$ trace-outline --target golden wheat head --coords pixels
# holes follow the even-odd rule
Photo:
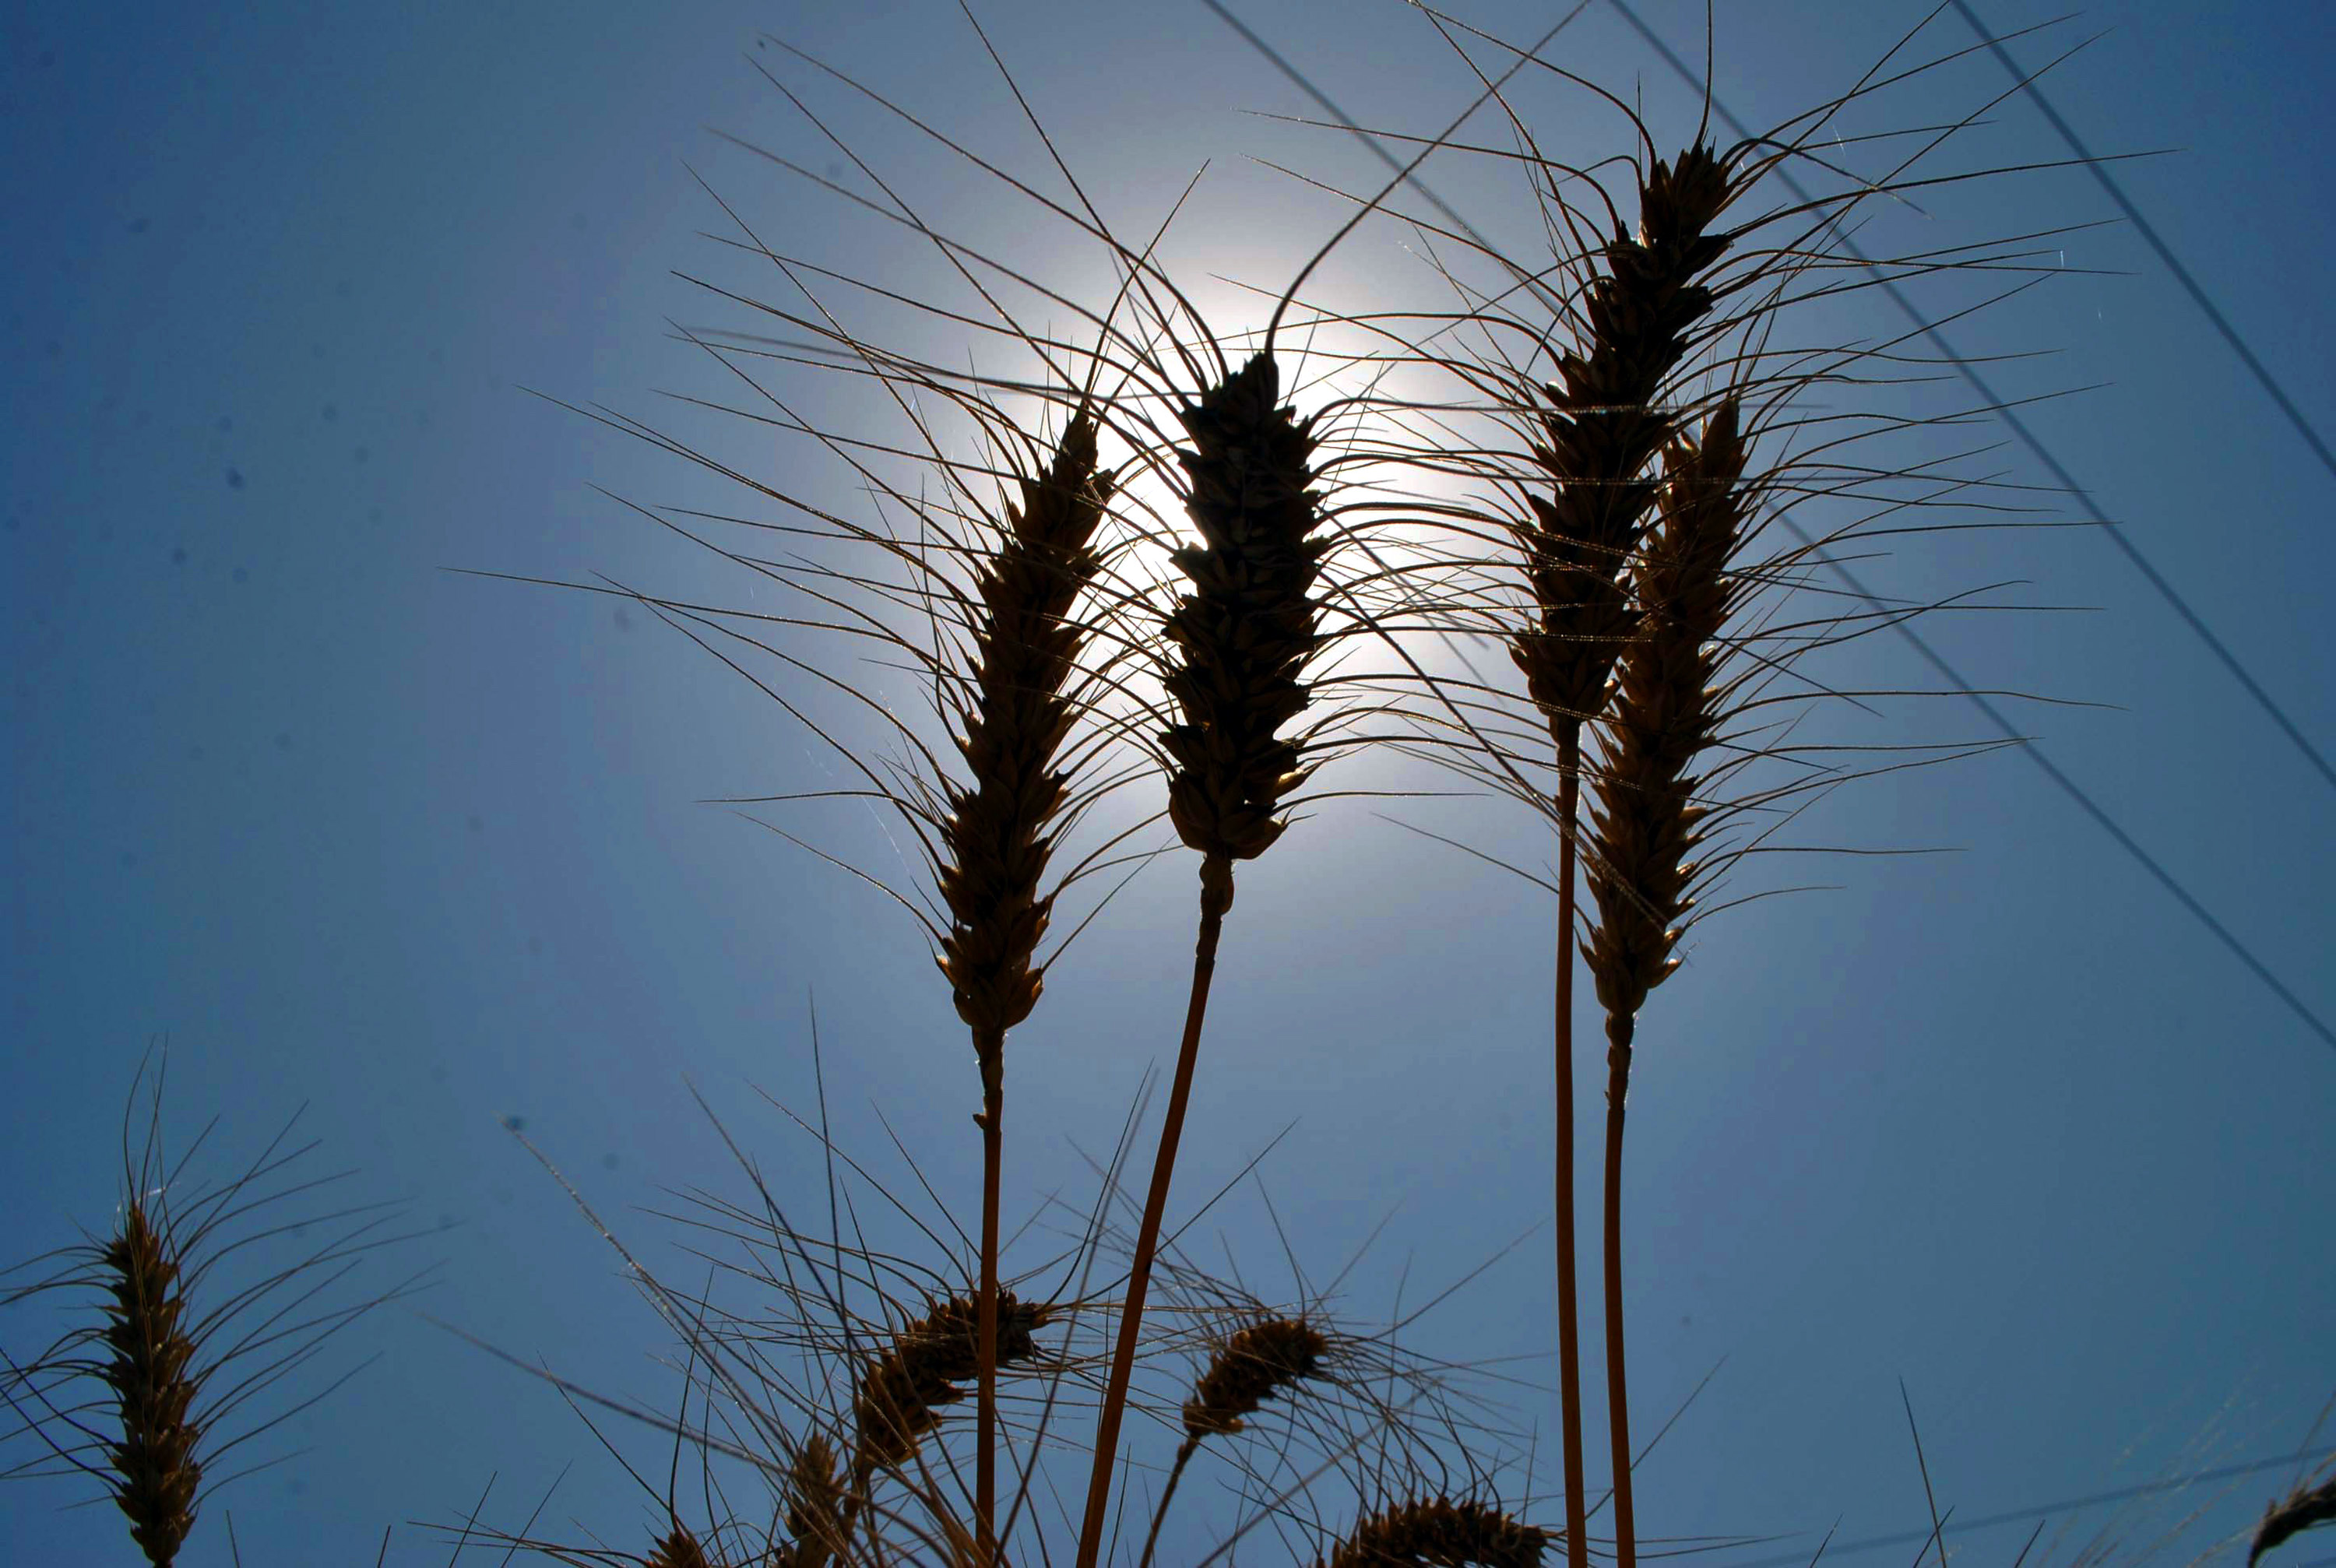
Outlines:
[[[1535,607],[1528,624],[1513,635],[1511,653],[1536,705],[1562,736],[1601,710],[1616,653],[1631,634],[1635,614],[1619,581],[1653,498],[1655,484],[1645,472],[1678,425],[1658,399],[1687,352],[1690,329],[1711,309],[1712,294],[1701,280],[1727,252],[1728,237],[1709,231],[1734,192],[1727,165],[1707,146],[1697,145],[1670,163],[1656,160],[1640,183],[1639,233],[1619,233],[1601,248],[1602,268],[1588,283],[1582,309],[1586,346],[1560,355],[1558,378],[1543,386],[1534,459],[1551,489],[1529,495],[1532,520],[1516,530]]]
[[[1311,424],[1280,402],[1278,365],[1269,351],[1259,355],[1179,415],[1192,445],[1178,454],[1189,482],[1187,510],[1204,542],[1175,550],[1171,560],[1192,584],[1166,618],[1163,631],[1177,655],[1164,683],[1183,718],[1161,737],[1173,765],[1169,790],[1169,817],[1184,842],[1216,865],[1256,857],[1270,847],[1287,824],[1276,816],[1281,799],[1303,779],[1298,744],[1279,733],[1309,705],[1303,667],[1319,643],[1317,587],[1328,547],[1313,461],[1317,442]],[[1231,902],[1230,872],[1211,896]]]
[[[952,919],[939,958],[959,1017],[972,1029],[987,1074],[1007,1031],[1029,1015],[1044,984],[1032,958],[1049,923],[1053,897],[1040,891],[1055,841],[1049,831],[1064,803],[1070,774],[1057,761],[1078,710],[1066,688],[1077,668],[1085,635],[1072,609],[1102,566],[1095,539],[1112,490],[1112,477],[1097,471],[1096,421],[1084,410],[1071,419],[1045,472],[1019,479],[1020,503],[1008,507],[996,550],[981,560],[973,588],[979,605],[968,696],[957,703],[958,744],[971,782],[944,785],[949,814],[941,826],[938,888]]]

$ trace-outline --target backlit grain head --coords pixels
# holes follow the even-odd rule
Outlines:
[[[1074,608],[1102,566],[1095,536],[1113,487],[1111,475],[1097,471],[1096,421],[1084,410],[1069,422],[1045,471],[1019,479],[1019,503],[1007,507],[994,547],[976,567],[970,668],[962,673],[962,695],[951,690],[956,741],[970,781],[942,785],[948,813],[939,829],[939,890],[951,918],[938,955],[959,1016],[971,1028],[988,1074],[1006,1033],[1033,1010],[1044,981],[1032,959],[1050,920],[1054,896],[1041,890],[1071,776],[1060,758],[1079,710],[1069,690],[1085,637]]]
[[[1231,1434],[1242,1430],[1244,1417],[1255,1412],[1264,1401],[1294,1388],[1300,1379],[1317,1375],[1330,1348],[1328,1339],[1304,1319],[1273,1318],[1248,1326],[1230,1335],[1212,1351],[1207,1366],[1183,1407],[1183,1420],[1189,1440],[1196,1441],[1211,1434]]]
[[[150,1222],[144,1203],[132,1200],[102,1257],[112,1295],[102,1339],[109,1352],[98,1374],[114,1397],[120,1436],[109,1449],[115,1502],[130,1524],[131,1536],[157,1568],[173,1562],[194,1521],[202,1468],[194,1453],[206,1427],[193,1408],[201,1387],[180,1284],[180,1261],[167,1234]]]
[[[2249,1568],[2266,1553],[2304,1531],[2336,1523],[2336,1475],[2331,1475],[2319,1485],[2301,1485],[2285,1496],[2271,1505],[2254,1534],[2249,1551]]]
[[[1434,1497],[1406,1502],[1363,1518],[1328,1558],[1321,1568],[1381,1568],[1428,1564],[1442,1568],[1538,1568],[1544,1550],[1553,1537],[1550,1532],[1515,1521],[1493,1505],[1475,1501]]]
[[[1328,545],[1313,459],[1318,441],[1310,424],[1280,401],[1278,366],[1270,353],[1260,353],[1179,415],[1191,444],[1178,454],[1188,482],[1187,511],[1203,542],[1174,550],[1173,563],[1191,580],[1163,628],[1174,657],[1164,684],[1182,718],[1161,737],[1172,764],[1169,815],[1183,842],[1215,862],[1254,858],[1274,843],[1287,824],[1277,815],[1281,801],[1304,777],[1299,745],[1280,732],[1309,706],[1305,666],[1320,641],[1318,586]]]
[[[1617,234],[1601,247],[1581,306],[1582,347],[1559,355],[1557,378],[1543,385],[1530,414],[1538,430],[1532,454],[1544,488],[1528,492],[1529,518],[1514,528],[1534,603],[1527,622],[1512,635],[1511,657],[1526,678],[1529,693],[1557,733],[1568,735],[1602,708],[1612,662],[1633,629],[1636,615],[1619,582],[1654,497],[1655,482],[1646,472],[1679,424],[1660,400],[1689,350],[1690,331],[1713,306],[1707,277],[1728,251],[1728,236],[1711,230],[1735,190],[1726,162],[1700,143],[1669,163],[1656,160],[1640,180],[1639,232]]]
[[[852,1467],[861,1485],[872,1472],[905,1465],[926,1436],[938,1428],[942,1408],[965,1398],[961,1385],[976,1378],[978,1303],[971,1295],[961,1295],[931,1304],[927,1313],[893,1335],[885,1349],[868,1359],[853,1406],[858,1437]],[[1010,1290],[998,1292],[997,1366],[1003,1368],[1031,1359],[1037,1353],[1033,1332],[1051,1320],[1055,1309],[1049,1304],[1020,1301]]]
[[[644,1568],[713,1568],[712,1561],[695,1535],[686,1525],[676,1520],[668,1532],[657,1544],[645,1562]]]
[[[1746,523],[1740,483],[1746,459],[1737,405],[1729,401],[1714,413],[1699,441],[1678,440],[1668,449],[1659,524],[1646,542],[1631,579],[1643,619],[1640,633],[1621,654],[1616,695],[1605,725],[1605,765],[1597,780],[1588,877],[1600,913],[1584,951],[1611,1029],[1628,1027],[1649,992],[1672,971],[1679,922],[1692,908],[1693,859],[1708,807],[1695,801],[1697,779],[1689,770],[1720,723],[1716,677],[1726,651],[1717,640],[1738,591],[1726,570]]]

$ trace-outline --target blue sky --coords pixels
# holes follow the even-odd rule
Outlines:
[[[922,258],[723,137],[825,168],[834,159],[749,62],[759,58],[911,190],[939,227],[1087,288],[1091,256],[862,102],[754,47],[767,29],[1043,181],[1043,155],[953,8],[773,5],[289,7],[216,15],[32,4],[7,23],[0,98],[7,1094],[0,1096],[0,1256],[103,1227],[122,1096],[150,1040],[168,1038],[172,1126],[188,1136],[214,1113],[229,1153],[305,1105],[320,1166],[448,1230],[374,1262],[440,1264],[414,1306],[617,1396],[670,1408],[667,1337],[558,1189],[502,1129],[519,1118],[645,1257],[685,1270],[677,1190],[741,1191],[686,1082],[805,1210],[824,1206],[813,1145],[752,1091],[804,1108],[813,1017],[839,1141],[906,1191],[872,1103],[945,1191],[969,1190],[978,1149],[962,1032],[911,924],[882,900],[705,798],[821,787],[833,767],[785,716],[676,635],[608,601],[464,578],[447,567],[579,579],[744,601],[738,575],[597,493],[735,505],[735,492],[531,394],[607,404],[852,505],[845,478],[815,453],[659,398],[721,392],[717,370],[668,325],[740,327],[746,318],[676,275],[742,277],[695,170],[780,247],[861,276],[925,279]],[[2336,1385],[2326,1329],[2336,1255],[2319,1242],[2336,1164],[2336,1055],[2036,770],[2012,752],[1861,784],[1814,813],[1810,839],[1933,855],[1825,860],[1776,872],[1833,891],[1764,901],[1702,927],[1649,1008],[1633,1080],[1630,1293],[1639,1422],[1648,1431],[1724,1357],[1725,1368],[1645,1466],[1638,1508],[1646,1534],[1859,1538],[1927,1524],[1900,1378],[1943,1505],[1970,1519],[2292,1450]],[[1382,1323],[1547,1219],[1549,930],[1541,893],[1374,817],[1371,802],[1330,804],[1241,877],[1178,1185],[1180,1204],[1296,1122],[1261,1168],[1314,1280],[1337,1270],[1392,1209],[1342,1304]],[[1937,617],[1924,628],[1974,683],[2094,706],[2014,706],[2059,765],[2321,1017],[2334,1014],[2336,793],[2093,529],[1910,541],[1886,579],[1909,593],[2006,581],[2029,613]],[[1993,370],[2037,433],[2324,753],[2336,746],[2336,649],[2313,595],[2331,570],[2332,482],[2128,225],[2075,233],[2066,275],[1957,330],[1969,353],[2049,352]],[[2166,151],[2117,177],[2321,428],[2336,419],[2324,269],[2331,15],[2319,6],[2180,7],[2114,0],[2016,47],[2025,62],[2099,34],[2046,79],[2065,118],[2099,151]],[[1124,229],[1146,231],[1205,160],[1170,259],[1181,277],[1283,285],[1343,209],[1253,158],[1355,184],[1376,166],[1345,140],[1246,112],[1311,114],[1309,102],[1205,7],[985,7],[982,15],[1098,202]],[[448,1549],[409,1522],[454,1519],[495,1481],[490,1519],[514,1527],[572,1459],[545,1520],[629,1544],[648,1504],[550,1391],[403,1307],[365,1321],[307,1376],[380,1358],[272,1449],[306,1450],[214,1503],[252,1562],[361,1557],[394,1524],[390,1561]],[[1145,1067],[1169,1060],[1192,918],[1191,869],[1169,856],[1088,932],[1015,1034],[1008,1214],[1088,1189]],[[1432,131],[1474,94],[1415,12],[1291,0],[1235,8],[1324,91],[1374,124]],[[1765,123],[1837,92],[1920,15],[1913,6],[1722,0],[1714,66],[1722,99]],[[1546,1381],[1551,1289],[1545,1229],[1405,1332],[1405,1344]],[[1987,181],[1876,219],[1876,246],[1902,250],[2115,216],[2079,170]],[[1562,35],[1584,76],[1642,96],[1660,139],[1687,135],[1694,101],[1605,0]],[[6,1555],[131,1559],[83,1493],[26,1483],[0,1493]],[[2164,1555],[2228,1551],[2286,1473],[2266,1472],[2122,1517],[2127,1548],[2212,1499]],[[1393,224],[1364,229],[1325,269],[1336,298],[1425,297],[1417,248]],[[1531,862],[1547,852],[1528,817],[1502,802],[1409,803],[1399,813]],[[1291,1289],[1262,1203],[1245,1189],[1205,1222],[1261,1294]],[[1964,114],[2007,84],[1984,56],[1891,98],[1870,124]],[[2031,106],[2014,100],[1973,131],[1957,168],[2065,156]],[[1530,238],[1513,181],[1459,160],[1426,171],[1491,233]],[[1539,88],[1543,141],[1623,151],[1581,94]],[[1960,699],[1902,703],[1876,739],[1985,733]],[[1846,683],[1936,684],[1878,638],[1828,668]],[[809,811],[789,823],[828,848],[881,857],[864,818]],[[1645,0],[1640,14],[1691,60],[1702,59],[1701,6]],[[1540,1423],[1531,1514],[1558,1518],[1545,1396],[1511,1390]],[[1994,428],[1981,469],[2049,486],[2032,454]],[[1554,19],[1506,0],[1461,14],[1511,38]],[[2010,1524],[1949,1544],[1994,1561],[2025,1539]],[[2000,31],[2055,10],[2010,0],[1976,7]],[[609,1434],[646,1472],[661,1441],[620,1423]],[[2067,1513],[2059,1561],[2115,1514]],[[0,1323],[19,1349],[51,1329],[35,1308]],[[1969,29],[1952,11],[1923,35],[1953,49]],[[215,1517],[188,1563],[227,1560]]]

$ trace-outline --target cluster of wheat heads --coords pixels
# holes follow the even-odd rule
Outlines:
[[[860,202],[957,280],[962,298],[901,297],[735,220],[730,244],[777,284],[747,297],[761,333],[689,335],[727,380],[711,406],[830,453],[861,492],[841,505],[612,414],[599,415],[744,489],[753,516],[642,509],[642,515],[777,591],[788,608],[738,609],[604,584],[698,644],[830,747],[848,787],[726,802],[891,897],[921,925],[971,1054],[980,1193],[904,1196],[804,1125],[830,1174],[827,1229],[802,1229],[744,1151],[747,1199],[696,1194],[676,1217],[713,1272],[705,1286],[675,1283],[622,1254],[683,1350],[681,1407],[656,1416],[675,1452],[652,1536],[637,1550],[462,1527],[564,1562],[778,1567],[1161,1559],[1163,1524],[1192,1466],[1228,1465],[1240,1513],[1217,1531],[1222,1556],[1264,1527],[1321,1564],[1587,1563],[1593,1548],[1576,1273],[1572,1037],[1576,963],[1588,968],[1608,1042],[1601,1269],[1613,1556],[1636,1562],[1622,1291],[1622,1115],[1641,1017],[1718,879],[1828,789],[1903,763],[1796,740],[1810,710],[1874,696],[1808,671],[1811,658],[1932,606],[1848,604],[1812,591],[1825,555],[1972,496],[1950,467],[1902,471],[1863,449],[1906,427],[1882,397],[1906,345],[1813,346],[1794,336],[1797,308],[1856,287],[1834,246],[1857,208],[1922,182],[1955,126],[1923,133],[1813,200],[1780,199],[1767,181],[1778,166],[1850,156],[1836,115],[1939,62],[1892,56],[1840,98],[1737,145],[1660,131],[1597,88],[1630,137],[1623,151],[1544,149],[1505,89],[1557,65],[1427,12],[1483,89],[1452,125],[1410,137],[1416,159],[1491,158],[1513,171],[1548,244],[1531,256],[1424,216],[1396,217],[1404,180],[1352,194],[1356,222],[1405,222],[1456,302],[1443,314],[1319,305],[1278,279],[1261,331],[1210,323],[1144,240],[1106,221],[1065,160],[1056,200],[830,71],[1104,265],[1113,285],[1096,300],[940,232],[866,163]],[[1556,1183],[1562,1520],[1530,1522],[1531,1482],[1504,1484],[1529,1438],[1452,1368],[1343,1317],[1327,1298],[1269,1302],[1196,1263],[1166,1220],[1241,864],[1310,852],[1291,824],[1366,746],[1421,757],[1540,813],[1554,831]],[[1041,1006],[1046,975],[1117,880],[1183,851],[1198,858],[1192,981],[1149,1180],[1129,1188],[1133,1116],[1082,1209],[1049,1203],[1027,1228],[1061,1246],[1008,1276],[1002,1209],[1013,1032]],[[27,1399],[70,1374],[96,1380],[120,1437],[57,1405],[62,1461],[104,1473],[151,1561],[167,1563],[191,1521],[212,1427],[183,1264],[209,1227],[141,1206],[151,1172],[128,1182],[122,1229],[66,1279],[112,1291],[112,1315],[16,1375]],[[780,812],[818,794],[888,810],[915,844],[916,884],[845,863]],[[1883,277],[2020,271],[2029,236],[1884,264]],[[861,324],[871,298],[968,341],[971,365]],[[807,413],[783,375],[847,384],[874,414]],[[2265,1522],[2263,1548],[2327,1516],[2324,1486]],[[922,708],[888,706],[861,671],[906,670]],[[1496,676],[1456,669],[1443,650],[1474,641],[1505,651]],[[685,1505],[676,1479],[685,1448],[704,1457],[702,1501]],[[1504,145],[1458,142],[1477,111],[1504,129]],[[905,1248],[880,1234],[871,1200],[913,1233]],[[827,131],[774,67],[772,85]]]
[[[1924,182],[1959,126],[1871,141],[1880,166],[1849,172],[1841,112],[1948,60],[1894,52],[1838,99],[1732,146],[1698,128],[1667,149],[1628,103],[1585,83],[1630,139],[1617,157],[1543,149],[1508,94],[1518,75],[1561,67],[1427,13],[1482,89],[1448,126],[1414,136],[1411,168],[1352,199],[1353,217],[1241,332],[1209,322],[1147,239],[1109,223],[1046,133],[1058,200],[825,63],[779,45],[1082,249],[1103,257],[1109,293],[1085,299],[1027,257],[997,258],[939,229],[770,67],[770,82],[863,177],[856,192],[764,153],[893,227],[963,297],[903,293],[794,254],[725,204],[734,246],[779,289],[722,292],[757,312],[758,333],[690,333],[736,394],[709,404],[814,444],[846,465],[866,498],[854,511],[768,481],[639,423],[618,424],[740,485],[779,515],[647,514],[793,600],[749,612],[619,589],[765,692],[855,775],[841,794],[889,808],[920,849],[914,885],[845,864],[920,920],[972,1048],[983,1156],[979,1231],[941,1268],[789,1226],[775,1198],[728,1212],[729,1233],[754,1230],[753,1277],[799,1309],[780,1334],[695,1290],[649,1284],[723,1414],[675,1432],[758,1469],[774,1493],[759,1531],[714,1507],[724,1560],[857,1561],[1153,1560],[1185,1468],[1270,1413],[1308,1430],[1342,1346],[1375,1343],[1308,1306],[1248,1301],[1174,1256],[1163,1230],[1240,867],[1298,841],[1293,816],[1333,795],[1338,759],[1379,745],[1429,760],[1542,813],[1557,831],[1557,1194],[1563,1527],[1543,1530],[1497,1502],[1499,1429],[1415,1366],[1416,1397],[1359,1402],[1313,1432],[1321,1463],[1255,1485],[1247,1529],[1311,1507],[1311,1549],[1327,1562],[1532,1562],[1557,1544],[1580,1566],[1591,1550],[1574,1251],[1571,1037],[1574,965],[1588,967],[1609,1040],[1601,1265],[1613,1555],[1636,1562],[1623,1302],[1622,1116],[1640,1016],[1721,875],[1844,780],[1909,763],[1796,740],[1811,710],[1870,697],[1805,669],[1812,657],[1931,607],[1846,605],[1812,589],[1825,554],[1972,497],[1951,464],[1903,472],[1865,449],[1908,426],[1882,394],[1913,359],[1903,342],[1813,346],[1794,335],[1803,307],[1862,286],[1836,248],[1858,209]],[[999,1199],[1014,1030],[1039,1006],[1060,901],[1082,882],[1186,851],[1201,881],[1191,988],[1148,1182],[1124,1198],[1115,1155],[1049,1287],[1001,1281]],[[1406,222],[1455,299],[1445,313],[1335,308],[1305,298],[1312,267],[1361,222]],[[1434,220],[1393,217],[1393,200],[1432,155],[1499,161],[1527,194],[1547,248],[1524,257]],[[1122,1432],[1144,1362],[1183,1351],[1200,1363],[1183,1395],[1153,1409],[1180,1437],[1140,1537]],[[1893,280],[1961,270],[2021,274],[2036,235],[1883,264]],[[923,713],[886,706],[836,653],[854,646],[918,682]],[[963,363],[861,324],[871,303],[973,348]],[[1437,650],[1469,638],[1505,647],[1514,680],[1456,675]],[[808,414],[802,380],[844,381],[881,414]],[[1829,196],[1785,199],[1767,177],[1787,163],[1834,172]],[[1105,1244],[1127,1261],[1114,1299],[1086,1277]],[[1505,147],[1459,141],[1479,112],[1508,131]],[[783,1374],[764,1355],[778,1343],[813,1363]],[[1051,1454],[1085,1485],[1057,1493]],[[1040,1522],[1042,1479],[1066,1534]],[[802,541],[777,560],[752,540]],[[955,1205],[936,1196],[938,1244]]]
[[[781,46],[1105,258],[1113,291],[1102,302],[940,232],[771,70],[771,81],[881,198],[852,195],[962,284],[965,304],[900,294],[790,253],[735,213],[734,240],[783,296],[729,294],[764,317],[764,334],[690,334],[739,390],[732,409],[834,453],[868,494],[857,515],[763,480],[628,421],[628,427],[780,507],[784,520],[651,514],[793,597],[794,611],[739,612],[624,589],[785,707],[856,774],[848,794],[887,805],[921,848],[917,886],[858,868],[923,924],[972,1047],[983,1142],[979,1240],[950,1269],[912,1268],[832,1229],[823,1244],[785,1225],[774,1200],[733,1216],[758,1224],[764,1281],[784,1278],[803,1320],[788,1335],[751,1333],[702,1291],[656,1295],[735,1424],[683,1431],[755,1466],[772,1484],[771,1524],[729,1550],[819,1561],[1073,1557],[1098,1564],[1134,1532],[1121,1427],[1142,1360],[1193,1347],[1191,1331],[1164,1332],[1158,1278],[1176,1278],[1171,1300],[1225,1299],[1163,1250],[1163,1230],[1239,866],[1286,846],[1293,812],[1329,797],[1324,767],[1366,745],[1391,745],[1514,795],[1558,833],[1558,1268],[1563,1527],[1543,1532],[1497,1505],[1492,1466],[1426,1438],[1403,1406],[1376,1399],[1362,1422],[1376,1450],[1342,1477],[1355,1504],[1341,1525],[1314,1528],[1326,1561],[1536,1561],[1548,1544],[1590,1560],[1588,1468],[1574,1308],[1573,963],[1585,963],[1607,1032],[1602,1259],[1614,1557],[1635,1562],[1621,1295],[1623,1105],[1646,1000],[1677,969],[1681,930],[1710,908],[1710,888],[1824,790],[1906,758],[1844,762],[1833,745],[1796,745],[1808,709],[1857,696],[1803,664],[1923,605],[1846,608],[1809,592],[1828,550],[1966,498],[1971,482],[1938,467],[1900,473],[1861,447],[1903,428],[1878,396],[1903,344],[1813,348],[1791,339],[1797,307],[1853,287],[1835,240],[1859,207],[1928,180],[1956,125],[1836,180],[1838,195],[1780,199],[1765,178],[1785,164],[1844,158],[1837,115],[1940,59],[1889,57],[1846,94],[1737,146],[1697,131],[1665,151],[1631,107],[1594,87],[1636,144],[1615,160],[1538,143],[1504,91],[1520,73],[1566,73],[1431,14],[1482,91],[1450,127],[1412,136],[1414,167],[1354,202],[1355,219],[1390,219],[1389,200],[1481,109],[1507,122],[1508,147],[1466,147],[1500,159],[1530,192],[1547,252],[1522,258],[1426,219],[1408,219],[1455,293],[1455,309],[1424,318],[1302,300],[1310,267],[1280,288],[1263,328],[1228,333],[1206,321],[1146,240],[1131,241],[1090,200],[1067,161],[1056,200],[874,92]],[[1058,899],[1097,872],[1192,851],[1201,881],[1191,989],[1151,1173],[1131,1237],[1118,1232],[1119,1158],[1063,1264],[1078,1285],[1000,1279],[1000,1178],[1012,1029],[1038,1008]],[[1200,1367],[1169,1424],[1182,1427],[1139,1555],[1152,1559],[1163,1520],[1195,1456],[1275,1404],[1303,1426],[1339,1335],[1309,1310],[1246,1303],[1201,1313]],[[779,374],[824,373],[880,392],[910,438],[807,415]],[[852,322],[874,296],[973,342],[965,367]],[[925,713],[900,713],[834,659],[836,639],[908,669],[925,691]],[[1913,258],[1882,275],[2020,270],[2037,235]],[[1078,1540],[1055,1540],[1037,1517],[1032,1485],[1050,1450],[1087,1472],[1060,1517]],[[1258,1505],[1286,1520],[1321,1475],[1374,1446],[1352,1424],[1324,1428],[1325,1466]],[[1489,638],[1517,679],[1455,677],[1434,650],[1451,638]],[[1105,1239],[1120,1241],[1127,1270],[1115,1300],[1083,1281]],[[788,1341],[820,1370],[782,1378],[740,1347]],[[807,541],[790,560],[725,541],[717,523]],[[1780,531],[1812,499],[1849,512],[1815,533]],[[818,710],[818,696],[874,722],[888,742]],[[949,1439],[971,1392],[968,1478]],[[1034,1382],[1038,1411],[1009,1418],[1009,1383]],[[886,1310],[857,1320],[846,1272]],[[1420,371],[1458,394],[1395,394]]]

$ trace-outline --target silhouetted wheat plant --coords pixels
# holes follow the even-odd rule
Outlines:
[[[324,1398],[348,1373],[277,1409],[269,1405],[277,1385],[311,1361],[337,1330],[416,1286],[417,1274],[383,1292],[352,1300],[340,1287],[367,1251],[407,1238],[386,1231],[396,1213],[382,1203],[311,1213],[296,1206],[346,1174],[311,1177],[296,1168],[317,1145],[292,1143],[297,1117],[223,1181],[192,1168],[209,1129],[174,1160],[166,1152],[161,1125],[164,1073],[150,1053],[128,1095],[122,1138],[119,1208],[108,1232],[10,1271],[39,1276],[0,1291],[0,1308],[60,1295],[73,1301],[73,1326],[30,1357],[7,1356],[0,1393],[19,1423],[8,1437],[36,1451],[5,1472],[9,1478],[74,1474],[94,1479],[112,1499],[144,1559],[160,1568],[174,1563],[212,1494],[269,1462],[243,1450],[292,1416]],[[270,1266],[221,1261],[314,1223],[329,1233]]]

